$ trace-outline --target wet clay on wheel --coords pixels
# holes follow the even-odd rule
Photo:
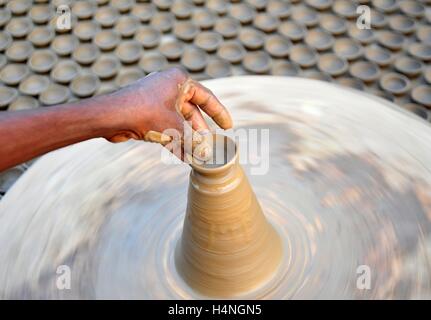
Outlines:
[[[205,295],[213,297],[231,297],[251,291],[261,286],[275,274],[282,258],[282,243],[278,234],[266,219],[255,195],[239,163],[238,152],[234,142],[226,137],[217,135],[215,141],[216,146],[213,150],[214,163],[206,163],[201,165],[193,164],[190,179],[188,195],[188,202],[182,235],[177,246],[175,260],[178,273],[195,290]]]

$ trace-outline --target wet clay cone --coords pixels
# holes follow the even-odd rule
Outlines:
[[[223,165],[192,165],[193,169],[190,178],[187,209],[182,236],[176,251],[176,264],[178,272],[193,289],[207,296],[214,297],[234,297],[253,290],[263,284],[274,275],[282,257],[282,245],[279,236],[266,219],[246,177],[238,161],[238,153],[234,142],[228,138],[221,136],[215,136],[217,141],[233,147],[232,157],[225,157]],[[218,147],[213,149],[215,156],[220,148]]]

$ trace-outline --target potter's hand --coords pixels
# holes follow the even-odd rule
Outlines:
[[[120,142],[132,138],[161,143],[168,146],[173,138],[183,138],[189,124],[196,132],[203,132],[208,130],[208,126],[202,115],[201,110],[208,114],[222,129],[228,129],[232,127],[232,120],[227,110],[218,100],[212,92],[197,82],[189,78],[185,72],[177,68],[173,68],[168,70],[155,73],[141,79],[127,87],[112,94],[113,99],[121,102],[118,108],[122,108],[126,129],[106,138],[112,142]]]
[[[183,150],[190,153],[186,146],[186,132],[192,132],[183,122],[189,120],[194,130],[200,131],[208,128],[201,114],[201,109],[216,121],[218,125],[225,129],[232,127],[232,121],[227,111],[210,91],[198,83],[192,80],[181,69],[172,69],[150,75],[129,86],[109,95],[103,95],[58,106],[13,112],[0,112],[0,171],[53,150],[82,141],[94,138],[102,137],[114,142],[124,141],[132,138],[162,143],[175,154],[183,159]],[[196,156],[196,150],[206,150],[202,148],[196,148],[193,152]]]

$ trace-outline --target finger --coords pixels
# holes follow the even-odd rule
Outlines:
[[[232,128],[232,118],[227,110],[220,102],[211,91],[197,82],[190,79],[190,86],[187,93],[187,101],[199,106],[202,110],[212,118],[221,128],[226,129]]]
[[[189,102],[184,102],[181,109],[183,116],[186,121],[190,121],[193,129],[197,131],[201,131],[209,129],[207,124],[201,112],[197,106]]]
[[[165,145],[172,141],[172,137],[163,133],[162,133],[155,131],[150,130],[145,134],[144,139],[145,141],[159,143],[163,145]]]
[[[207,138],[209,136],[211,136],[209,130],[201,130],[200,132],[196,131],[191,127],[189,122],[186,122],[184,128],[183,143],[185,155],[190,159],[195,160],[202,162],[203,161],[207,161],[212,155],[212,148],[211,148]]]

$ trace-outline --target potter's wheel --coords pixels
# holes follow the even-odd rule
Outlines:
[[[269,171],[266,175],[255,175],[258,165],[243,165],[265,213],[284,239],[285,258],[279,271],[267,285],[242,297],[252,298],[431,298],[431,127],[425,122],[380,99],[329,84],[311,80],[268,77],[239,77],[204,82],[231,111],[237,128],[270,128]],[[160,162],[161,147],[150,143],[130,142],[114,145],[99,139],[86,142],[48,154],[35,163],[18,181],[0,202],[0,298],[203,298],[188,287],[177,274],[174,264],[174,250],[181,232],[185,209],[189,169],[185,164],[169,165]],[[56,286],[56,268],[62,264],[71,267],[71,290],[58,290]],[[357,288],[360,265],[368,265],[371,277],[370,289]],[[256,162],[262,153],[249,154],[240,143],[242,161]]]

